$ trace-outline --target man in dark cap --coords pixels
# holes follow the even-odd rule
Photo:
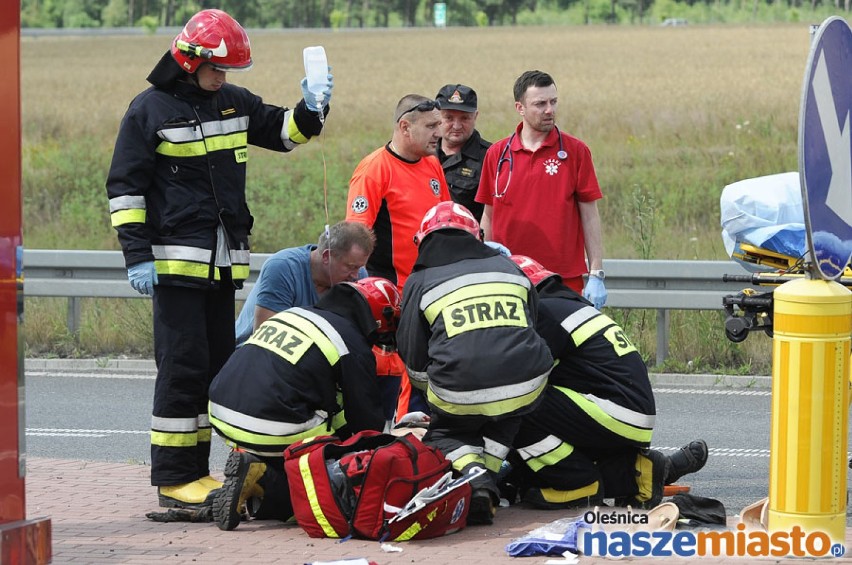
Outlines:
[[[460,84],[448,84],[441,88],[436,97],[440,108],[442,121],[440,129],[441,139],[438,146],[438,156],[443,168],[452,199],[468,208],[479,222],[483,211],[483,205],[474,200],[478,187],[484,156],[491,143],[482,139],[475,126],[478,113],[476,92],[470,87]]]

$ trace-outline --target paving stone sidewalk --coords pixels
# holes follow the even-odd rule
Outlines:
[[[314,539],[308,537],[298,526],[266,521],[245,522],[232,532],[221,532],[214,524],[158,523],[146,520],[145,513],[156,509],[156,493],[149,483],[149,467],[140,465],[31,457],[27,462],[26,493],[28,518],[50,517],[52,526],[53,564],[146,564],[161,562],[171,565],[208,564],[273,564],[299,565],[321,561],[366,558],[380,565],[399,565],[411,563],[489,565],[512,563],[516,565],[543,565],[547,557],[510,558],[504,550],[507,543],[538,527],[568,515],[562,512],[532,510],[518,506],[499,509],[494,525],[470,527],[459,533],[438,539],[391,544],[403,550],[398,553],[386,553],[375,541]],[[666,564],[697,563],[787,563],[785,559],[656,558]],[[607,559],[582,556],[577,563],[582,565],[609,563]],[[819,563],[852,563],[847,557],[842,559],[820,559]],[[852,551],[852,528],[847,528],[846,545]],[[651,561],[647,559],[629,559],[625,561]],[[813,561],[798,559],[796,563]]]

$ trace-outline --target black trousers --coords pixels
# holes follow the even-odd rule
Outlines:
[[[208,389],[211,382],[234,350],[235,344],[234,314],[235,310],[235,291],[229,275],[221,284],[219,289],[196,289],[172,286],[157,286],[153,298],[153,316],[155,357],[158,371],[155,386],[152,417],[151,454],[152,463],[151,484],[157,486],[166,486],[187,483],[208,475],[211,432],[208,416]]]
[[[641,448],[647,445],[613,433],[594,420],[564,394],[549,385],[543,395],[543,399],[535,411],[525,416],[512,445],[517,449],[527,448],[554,436],[572,448],[570,454],[534,470],[527,465],[520,468],[524,476],[521,482],[533,487],[573,490],[582,488],[598,481],[602,489],[601,495],[608,497],[619,497],[635,495],[638,491],[635,469],[636,458]]]
[[[252,518],[269,520],[274,519],[286,521],[294,515],[291,501],[288,481],[286,476],[283,457],[257,456],[266,463],[267,467],[257,484],[263,489],[264,493],[262,499],[257,507],[250,507]]]
[[[427,444],[438,448],[452,463],[454,470],[466,475],[472,467],[484,467],[487,472],[470,481],[473,489],[485,488],[498,497],[497,476],[521,424],[521,416],[511,416],[493,417],[481,415],[450,415],[432,409],[431,420],[423,441]]]

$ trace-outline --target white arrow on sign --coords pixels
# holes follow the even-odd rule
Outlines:
[[[849,196],[852,185],[852,157],[850,153],[850,115],[847,109],[842,129],[837,120],[829,75],[823,51],[820,55],[814,75],[813,86],[816,104],[821,123],[830,162],[832,174],[826,198],[826,206],[850,226],[852,226],[852,200]]]

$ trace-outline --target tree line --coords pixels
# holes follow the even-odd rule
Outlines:
[[[24,28],[68,28],[129,27],[140,26],[152,31],[159,27],[181,26],[193,14],[201,9],[218,8],[225,10],[248,28],[319,28],[410,27],[434,25],[435,0],[21,0],[21,23]],[[763,7],[774,12],[770,19],[796,19],[798,10],[814,10],[822,7],[849,12],[851,0],[445,0],[446,23],[452,26],[476,26],[517,25],[520,17],[522,23],[646,23],[652,6],[659,18],[710,13],[709,21],[726,21],[724,9],[750,13],[754,19]]]
[[[434,0],[147,0],[21,0],[22,27],[76,28],[80,27],[179,26],[200,9],[217,8],[225,10],[246,27],[264,28],[269,27],[301,28],[417,26],[434,25]],[[515,19],[521,10],[535,11],[542,8],[565,8],[577,0],[448,0],[445,5],[453,25],[497,25]]]

